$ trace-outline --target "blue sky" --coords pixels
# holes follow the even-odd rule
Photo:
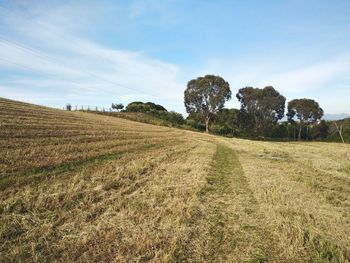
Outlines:
[[[240,107],[235,95],[244,86],[262,87],[272,85],[289,100],[296,98],[312,98],[318,101],[326,113],[350,113],[350,1],[295,0],[291,1],[219,1],[157,1],[153,0],[135,1],[0,1],[0,96],[55,107],[62,107],[67,103],[74,105],[88,104],[99,106],[108,106],[113,102],[128,103],[135,100],[156,102],[184,114],[183,93],[189,80],[207,74],[220,75],[230,83],[233,97],[226,107]]]

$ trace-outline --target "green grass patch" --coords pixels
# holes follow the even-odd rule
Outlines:
[[[350,255],[343,249],[330,240],[324,238],[319,235],[313,236],[315,237],[310,237],[308,233],[305,236],[305,246],[307,251],[308,257],[308,263],[329,263],[344,262],[344,260],[349,259]]]

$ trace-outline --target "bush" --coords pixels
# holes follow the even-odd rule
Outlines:
[[[145,103],[137,101],[136,102],[132,102],[128,104],[126,108],[126,112],[143,112],[145,113],[153,111],[162,111],[167,112],[167,110],[162,106],[161,105],[150,102]]]
[[[153,115],[159,118],[167,121],[171,123],[176,126],[179,126],[185,124],[185,120],[182,114],[173,111],[167,112],[161,112],[157,111],[159,112],[153,112]]]

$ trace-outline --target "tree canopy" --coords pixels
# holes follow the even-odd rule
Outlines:
[[[255,131],[255,135],[263,133],[279,120],[283,118],[285,109],[285,103],[286,99],[276,90],[272,86],[268,86],[262,89],[250,87],[241,88],[236,95],[237,98],[241,104],[241,111],[246,117],[250,117]]]
[[[145,103],[138,101],[134,101],[136,102],[132,102],[127,105],[126,110],[128,112],[143,112],[160,111],[168,111],[162,105],[156,104],[152,102],[149,102]]]
[[[199,113],[203,114],[205,122],[206,132],[210,131],[209,130],[209,121],[212,115],[217,113],[221,109],[224,107],[225,102],[231,98],[231,92],[230,88],[229,83],[225,81],[222,77],[213,75],[206,75],[206,76],[195,79],[190,80],[187,85],[187,88],[184,93],[184,101],[187,113]]]
[[[289,121],[294,124],[295,122],[295,118],[296,116],[299,121],[299,125],[298,140],[301,140],[301,134],[302,128],[304,125],[308,125],[311,123],[315,123],[316,121],[321,119],[323,115],[323,110],[315,100],[303,98],[304,99],[295,99],[289,102],[288,105],[288,111],[287,116]]]
[[[124,107],[125,106],[121,103],[115,103],[117,104],[112,103],[111,107],[112,109],[116,109],[118,111],[123,109]]]

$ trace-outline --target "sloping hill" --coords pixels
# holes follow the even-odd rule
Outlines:
[[[159,142],[166,143],[170,141],[175,142],[182,135],[176,130],[171,130],[156,126],[144,125],[140,123],[76,112],[68,112],[6,100],[0,100],[1,118],[1,135],[2,143],[7,149],[5,153],[5,160],[0,167],[0,172],[8,174],[19,172],[23,173],[35,171],[40,171],[40,168],[48,168],[52,169],[66,165],[74,166],[75,164],[107,157],[111,154],[115,155],[127,151],[137,151],[141,148],[154,146]]]
[[[294,143],[264,142],[222,138],[199,133],[145,124],[117,118],[81,112],[68,112],[4,99],[0,99],[0,262],[206,262],[348,262],[350,258],[350,167],[343,145],[331,143]]]
[[[341,113],[339,114],[324,114],[323,119],[328,121],[341,120],[348,118],[350,118],[350,114],[345,113]]]
[[[1,186],[1,261],[83,261],[121,261],[128,262],[138,259],[153,259],[159,261],[171,257],[182,238],[187,238],[186,221],[190,215],[190,208],[197,202],[196,194],[205,182],[205,177],[215,145],[202,140],[198,134],[186,132],[186,137],[182,131],[115,118],[77,112],[68,112],[2,99],[0,100]]]
[[[161,126],[172,127],[176,126],[174,124],[170,122],[156,117],[149,114],[138,112],[91,112],[97,114],[116,117],[129,120],[144,123],[156,125]]]

